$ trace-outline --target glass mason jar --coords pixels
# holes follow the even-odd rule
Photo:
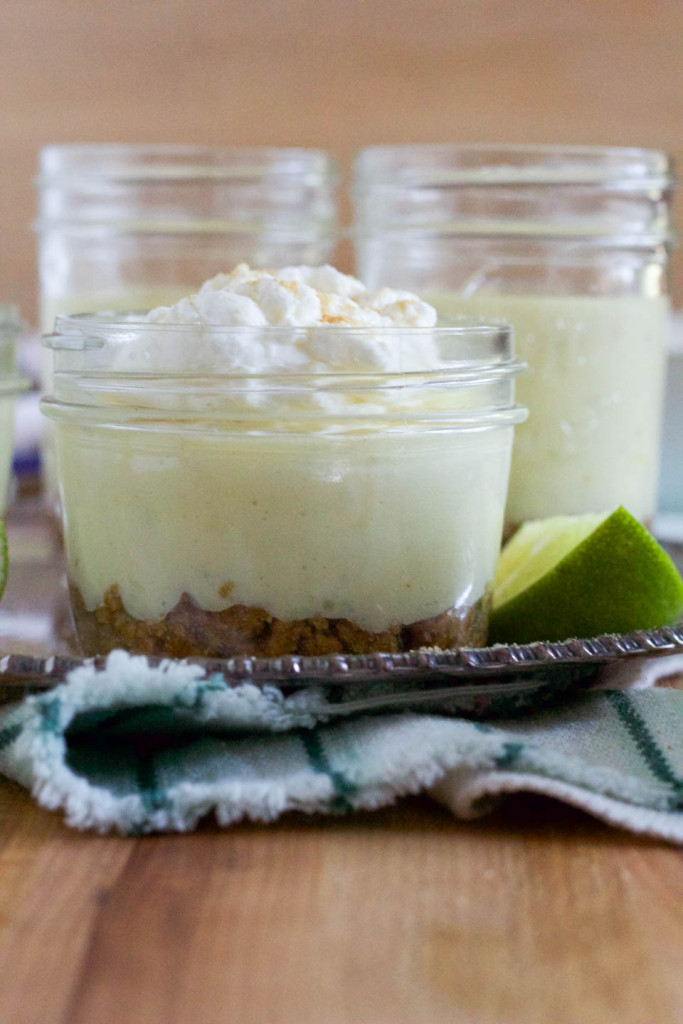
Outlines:
[[[523,521],[555,515],[600,512],[622,504],[647,524],[655,513],[668,314],[666,275],[672,169],[667,157],[660,152],[620,148],[454,145],[368,148],[358,155],[355,167],[355,237],[358,273],[370,288],[387,283],[417,291],[443,314],[463,313],[505,318],[514,324],[517,352],[531,369],[520,382],[519,399],[529,410],[529,419],[516,434],[506,517],[508,531]]]
[[[0,515],[4,509],[6,504],[12,461],[15,401],[18,395],[27,390],[28,384],[15,370],[15,342],[25,328],[15,307],[0,304]]]
[[[474,323],[441,328],[231,327],[142,323],[127,316],[59,317],[55,334],[46,340],[55,358],[54,391],[42,404],[54,426],[70,590],[79,637],[86,654],[104,653],[116,647],[149,654],[215,656],[394,652],[425,646],[481,645],[485,640],[492,582],[500,544],[514,425],[526,415],[514,402],[514,380],[519,370],[508,325]],[[310,373],[288,366],[275,372],[225,372],[220,352],[261,344],[266,352],[283,345],[338,354],[341,369]],[[368,368],[367,345],[379,345],[385,356],[382,372]],[[180,372],[167,354],[189,347],[194,357]],[[166,354],[151,371],[149,352]]]
[[[324,151],[280,148],[226,148],[184,145],[77,144],[48,146],[41,151],[39,174],[38,260],[42,332],[51,332],[57,315],[104,310],[143,310],[172,303],[196,290],[205,280],[242,262],[268,267],[324,263],[332,257],[336,242],[336,193],[339,175],[333,158]],[[49,432],[44,447],[44,482],[48,503],[55,505],[56,489]],[[44,373],[44,390],[50,390],[51,362],[47,354]]]
[[[40,152],[38,221],[41,324],[44,333],[51,332],[56,315],[101,310],[147,309],[177,301],[220,271],[229,271],[240,262],[271,267],[302,263],[315,264],[330,260],[336,241],[336,193],[339,175],[333,158],[324,151],[280,148],[228,148],[182,145],[81,144],[48,146]]]
[[[683,314],[679,312],[673,319],[672,329],[669,346],[664,406],[661,473],[659,496],[659,505],[656,529],[659,538],[683,544]]]

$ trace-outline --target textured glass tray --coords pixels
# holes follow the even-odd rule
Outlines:
[[[683,653],[683,622],[672,627],[557,642],[461,649],[457,651],[418,651],[405,654],[335,655],[316,657],[290,656],[271,659],[235,658],[224,660],[187,659],[230,687],[246,683],[278,689],[287,699],[299,695],[318,716],[333,717],[374,711],[411,710],[479,716],[505,715],[540,707],[567,692],[591,684],[603,665],[638,656],[658,656]],[[60,656],[41,658],[11,654],[0,657],[0,700],[6,701],[59,684],[70,670],[83,665],[104,666],[106,658],[83,659]],[[161,659],[149,658],[150,665],[158,664]]]

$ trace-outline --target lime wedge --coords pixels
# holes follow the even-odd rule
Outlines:
[[[645,528],[622,507],[607,515],[561,516],[524,524],[502,551],[495,580],[489,639],[490,643],[549,641],[658,627],[674,622],[683,610],[683,579],[672,561]]]
[[[0,598],[4,591],[7,579],[8,569],[8,543],[3,521],[0,519]]]

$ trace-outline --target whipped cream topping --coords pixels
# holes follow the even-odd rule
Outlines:
[[[231,274],[219,274],[205,283],[196,294],[182,299],[174,305],[158,307],[147,314],[144,328],[130,336],[114,357],[114,369],[180,373],[205,372],[244,375],[289,373],[322,374],[341,372],[396,373],[432,370],[441,362],[432,328],[437,320],[436,310],[412,293],[385,288],[371,292],[360,281],[327,265],[288,267],[278,271],[255,270],[242,263]]]
[[[239,264],[231,274],[221,273],[204,283],[197,294],[184,298],[173,306],[154,309],[147,316],[148,321],[158,323],[185,323],[221,326],[252,326],[305,327],[328,324],[350,327],[431,327],[437,322],[436,310],[410,292],[385,288],[371,292],[355,277],[341,273],[331,266],[293,266],[274,271],[251,269],[247,264]]]

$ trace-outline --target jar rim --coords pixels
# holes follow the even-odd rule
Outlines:
[[[668,187],[674,183],[673,161],[665,151],[633,147],[529,144],[454,143],[450,144],[410,144],[370,146],[359,150],[354,159],[355,190],[392,185],[528,185],[588,185],[603,186],[618,184],[623,188]]]
[[[308,335],[313,331],[323,332],[327,335],[340,335],[386,336],[398,334],[405,337],[464,337],[470,335],[499,338],[503,335],[512,335],[512,324],[502,318],[469,316],[442,317],[435,326],[383,325],[351,325],[322,323],[304,326],[206,324],[182,322],[158,322],[141,319],[148,312],[137,310],[115,311],[104,311],[75,313],[57,316],[55,320],[55,331],[45,336],[44,342],[49,342],[48,347],[75,347],[71,345],[60,346],[57,342],[60,337],[75,338],[93,329],[104,339],[108,333],[113,339],[132,330],[153,333],[171,331],[191,334],[201,330],[204,335],[239,335],[245,337],[256,337],[266,332],[272,339]]]
[[[187,144],[88,143],[71,143],[46,146],[41,150],[39,158],[39,174],[35,180],[39,188],[62,183],[69,187],[84,181],[120,181],[124,182],[210,180],[251,180],[276,175],[280,178],[289,177],[311,183],[326,181],[336,185],[340,177],[337,161],[331,153],[321,149],[298,147],[227,147]]]
[[[99,312],[56,317],[55,332],[43,338],[43,345],[57,354],[76,357],[78,363],[62,371],[68,374],[110,376],[123,379],[143,376],[168,381],[190,378],[196,381],[209,375],[222,380],[278,381],[278,386],[290,386],[283,382],[296,382],[296,386],[315,387],[316,381],[345,380],[395,381],[421,378],[467,382],[476,379],[486,380],[518,374],[525,366],[515,357],[513,327],[506,320],[471,316],[444,318],[435,327],[387,326],[366,326],[358,327],[323,324],[310,327],[276,326],[226,326],[182,323],[157,323],[136,319],[141,313]],[[186,366],[140,366],[136,361],[121,368],[101,357],[108,347],[113,352],[136,336],[170,335],[191,337],[199,332],[205,343],[233,337],[247,343],[265,338],[268,342],[307,340],[323,337],[327,340],[381,338],[396,338],[395,365],[376,367],[312,368],[304,364],[292,366],[268,366],[261,370],[216,365],[220,358],[209,348]],[[402,356],[412,353],[400,344],[431,339],[441,346],[437,364],[407,371],[402,369]]]
[[[478,431],[514,426],[528,419],[527,407],[512,403],[417,413],[412,409],[409,429],[404,409],[373,411],[350,406],[348,411],[316,409],[295,412],[293,429],[283,430],[282,415],[270,416],[262,410],[232,411],[226,416],[225,410],[205,411],[193,409],[191,419],[201,430],[210,424],[229,433],[239,423],[239,431],[249,433],[250,424],[256,428],[253,432],[259,436],[275,433],[311,436],[310,425],[316,421],[334,420],[342,429],[354,429],[360,424],[366,430],[374,423],[373,429],[389,430],[405,433],[407,429],[438,432],[459,430]],[[188,410],[153,406],[135,407],[135,417],[131,420],[131,406],[118,404],[66,401],[50,395],[42,397],[40,404],[41,411],[48,419],[66,421],[78,419],[82,425],[105,426],[135,430],[158,429],[166,433],[175,430],[186,434],[189,427]],[[272,418],[278,422],[279,430],[265,429],[264,424]],[[329,437],[339,436],[337,432],[329,432]]]
[[[603,249],[628,250],[655,249],[661,246],[668,250],[677,247],[679,237],[675,231],[669,228],[641,233],[633,232],[627,234],[609,233],[602,226],[592,233],[580,228],[555,230],[547,223],[522,230],[513,218],[495,227],[482,227],[465,222],[456,225],[450,224],[444,227],[407,224],[387,226],[381,225],[381,236],[386,239],[397,238],[408,235],[413,244],[431,239],[483,240],[538,244],[549,243],[555,247],[564,243],[576,253],[578,245],[582,251],[595,251]],[[372,241],[378,237],[378,228],[373,225],[369,227],[356,223],[350,233],[354,241]]]
[[[243,236],[261,235],[264,240],[278,244],[315,242],[329,238],[333,240],[344,236],[337,226],[336,216],[333,210],[329,216],[305,219],[300,215],[294,223],[273,225],[265,219],[261,222],[243,224],[229,220],[216,218],[206,219],[191,217],[173,219],[165,215],[155,218],[149,214],[144,218],[126,218],[93,216],[47,217],[38,219],[31,224],[32,230],[38,234],[55,231],[86,239],[92,236],[101,239],[104,234],[111,238],[129,235],[183,236],[189,238],[194,235],[204,238],[208,235]]]

